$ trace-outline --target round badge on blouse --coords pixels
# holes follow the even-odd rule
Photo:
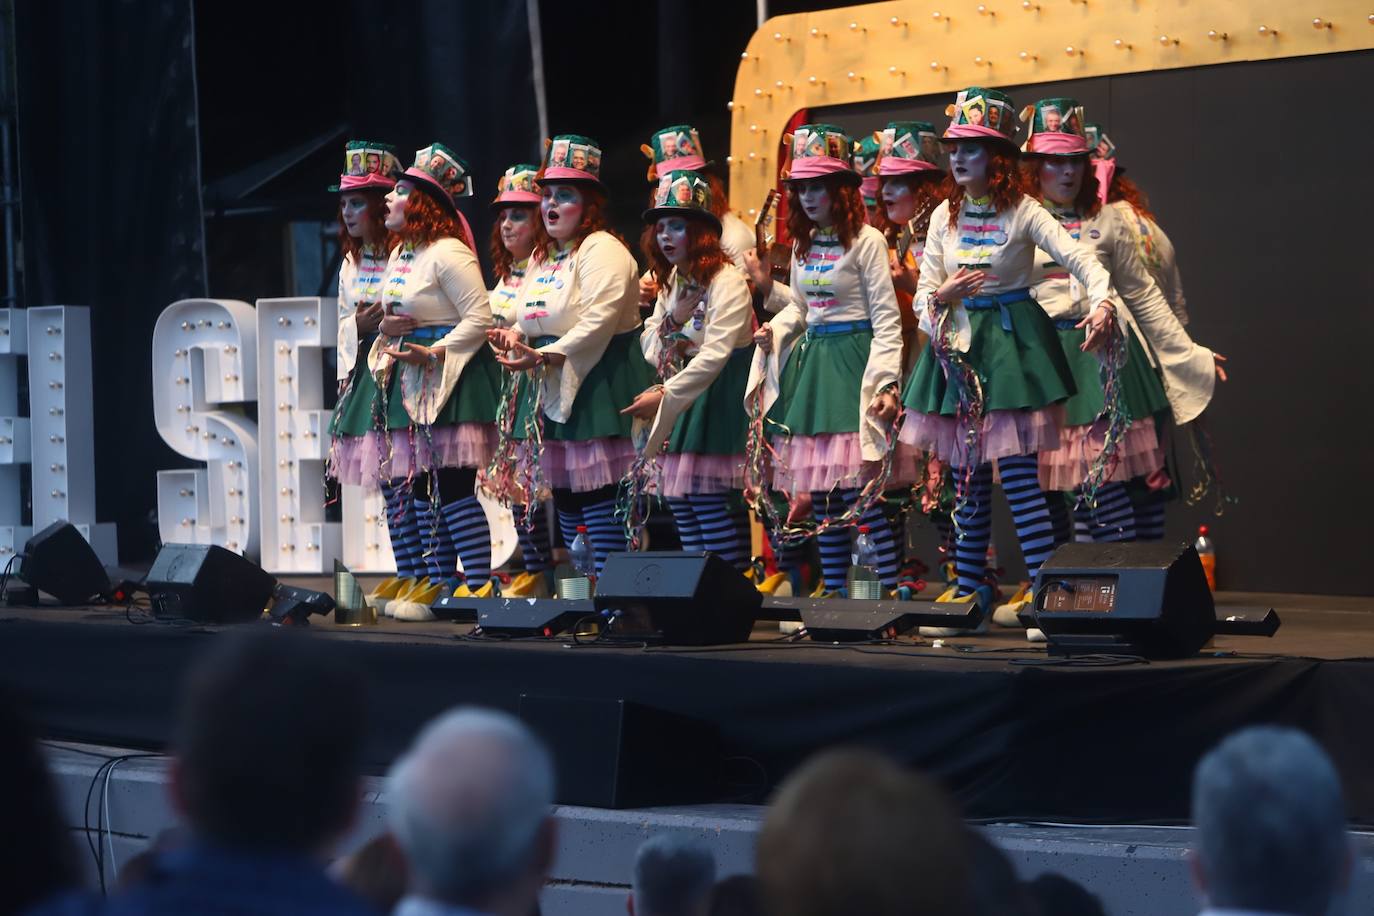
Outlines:
[[[562,289],[564,285],[563,281],[560,279],[555,279],[554,284],[554,289]]]
[[[1006,244],[1008,240],[1008,236],[1006,232],[999,229],[993,233],[992,238],[993,241],[996,245],[1001,246]]]
[[[1089,234],[1090,238],[1095,239],[1100,239],[1100,231],[1097,229],[1090,229]]]

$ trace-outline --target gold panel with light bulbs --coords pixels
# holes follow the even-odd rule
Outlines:
[[[737,209],[751,222],[758,204],[775,182],[778,141],[788,118],[799,109],[954,92],[970,85],[1001,86],[1374,49],[1374,0],[1231,0],[960,0],[891,1],[771,18],[755,33],[742,54],[732,102],[731,195]]]

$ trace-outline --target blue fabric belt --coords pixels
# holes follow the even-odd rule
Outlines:
[[[440,325],[438,326],[429,326],[417,327],[405,336],[413,339],[437,341],[446,336],[454,330],[455,325]]]
[[[866,320],[821,323],[808,326],[806,333],[809,337],[841,335],[873,330],[871,322]]]
[[[545,335],[534,338],[530,345],[536,349],[553,344],[560,338],[554,335]]]
[[[1032,301],[1028,288],[1022,288],[1002,293],[969,297],[962,300],[964,306],[968,311],[989,310],[995,308],[1000,309],[1001,324],[1004,331],[1009,332],[1013,331],[1008,305],[1024,301]]]
[[[1056,328],[1060,330],[1074,330],[1082,319],[1072,318],[1067,319],[1056,319],[1054,322]]]

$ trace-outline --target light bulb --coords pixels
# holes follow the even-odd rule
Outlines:
[[[1207,34],[1208,39],[1214,41],[1226,41],[1229,37],[1226,32],[1220,32],[1216,30],[1209,30]]]

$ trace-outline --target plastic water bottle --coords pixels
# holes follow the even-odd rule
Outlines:
[[[595,576],[595,554],[589,539],[587,526],[579,525],[576,529],[576,534],[569,548],[573,566],[578,576],[560,580],[558,590],[561,598],[591,598],[591,586]]]
[[[850,596],[857,599],[878,599],[882,597],[882,585],[877,570],[879,561],[877,548],[870,536],[871,526],[864,525],[859,527],[859,532],[851,558]]]
[[[1214,544],[1208,536],[1209,530],[1208,526],[1203,525],[1198,528],[1198,535],[1194,546],[1200,558],[1210,590],[1216,591],[1216,558]]]

